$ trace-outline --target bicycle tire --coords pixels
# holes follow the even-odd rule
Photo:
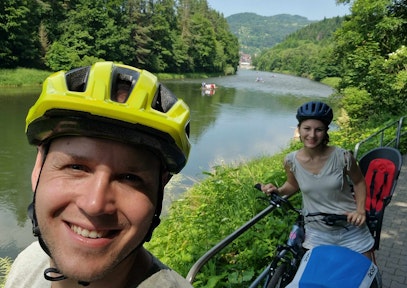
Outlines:
[[[267,285],[264,287],[269,288],[280,288],[284,287],[289,283],[285,283],[284,276],[284,275],[287,271],[288,265],[287,267],[287,263],[281,263],[275,270],[273,274],[274,275],[269,275],[269,277],[267,279]]]
[[[380,271],[378,271],[370,287],[373,288],[382,288],[382,277]]]

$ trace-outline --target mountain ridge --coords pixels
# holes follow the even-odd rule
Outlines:
[[[286,14],[279,14],[271,16],[264,16],[249,12],[244,12],[231,15],[226,18],[232,33],[238,37],[241,53],[253,55],[258,55],[262,50],[270,48],[284,40],[286,36],[310,24],[319,21],[310,20],[303,16]]]

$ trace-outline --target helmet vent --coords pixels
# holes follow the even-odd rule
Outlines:
[[[139,77],[139,73],[135,71],[125,68],[119,67],[115,67],[112,73],[111,100],[121,103],[125,103],[127,100]]]
[[[164,85],[160,84],[159,88],[156,95],[155,100],[152,107],[157,110],[165,113],[169,111],[174,104],[176,103],[177,99],[175,95],[166,87]]]
[[[84,92],[86,89],[87,80],[91,66],[86,66],[88,67],[83,67],[72,70],[66,73],[65,76],[67,86],[68,90],[78,92]]]

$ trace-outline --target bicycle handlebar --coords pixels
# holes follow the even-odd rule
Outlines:
[[[307,217],[322,216],[322,218],[320,220],[324,222],[325,224],[329,226],[333,226],[337,225],[337,222],[344,221],[348,222],[347,221],[347,215],[341,214],[335,214],[319,212],[315,212],[317,213],[310,213],[305,216]]]
[[[339,224],[336,222],[347,222],[347,215],[341,214],[336,214],[320,212],[315,212],[317,213],[310,213],[304,216],[308,217],[321,216],[322,216],[322,218],[317,220],[318,221],[323,221],[326,225],[330,226],[334,226]],[[274,206],[280,207],[282,203],[286,204],[289,208],[289,209],[301,214],[301,210],[296,208],[292,205],[288,199],[284,198],[277,193],[273,192],[267,196],[271,205],[276,205]],[[258,183],[253,186],[258,190],[261,191],[261,185],[262,184]]]
[[[270,193],[272,194],[266,195],[271,206],[272,205],[279,207],[282,205],[280,204],[286,204],[290,210],[291,210],[299,214],[301,213],[301,210],[298,209],[293,206],[289,200],[285,197],[281,196],[277,193],[275,192]],[[262,192],[260,183],[258,183],[254,185],[255,186],[253,187]]]

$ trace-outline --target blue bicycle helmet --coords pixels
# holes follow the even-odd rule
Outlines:
[[[328,126],[331,122],[333,118],[333,112],[331,108],[326,104],[322,102],[316,101],[312,101],[304,104],[298,108],[296,117],[299,122],[300,123],[305,120],[310,119],[314,119],[322,121],[324,124]]]

